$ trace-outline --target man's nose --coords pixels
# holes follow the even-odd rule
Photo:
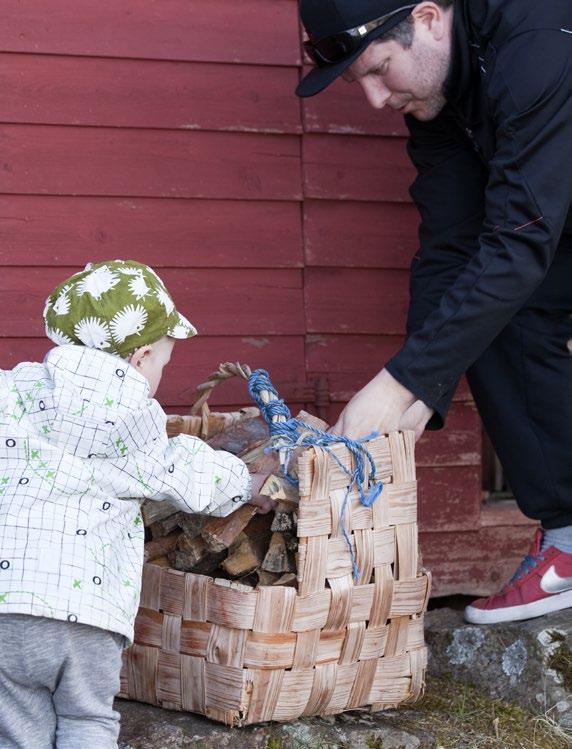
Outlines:
[[[377,109],[382,109],[385,105],[391,96],[391,92],[379,77],[373,77],[365,76],[359,80],[365,95],[370,105]]]

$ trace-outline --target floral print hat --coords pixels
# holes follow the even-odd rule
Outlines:
[[[155,342],[165,336],[181,339],[189,338],[197,334],[195,327],[177,311],[171,297],[162,281],[150,267],[132,260],[115,260],[94,264],[88,263],[85,269],[59,284],[46,301],[44,316],[47,336],[58,345],[73,344],[95,348],[127,359],[138,347]]]

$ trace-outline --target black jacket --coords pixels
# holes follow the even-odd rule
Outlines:
[[[448,105],[431,123],[405,117],[410,131],[409,153],[419,173],[410,191],[421,213],[420,250],[412,262],[410,311],[406,344],[386,366],[394,377],[436,411],[441,424],[460,376],[466,371],[521,308],[529,304],[549,273],[553,276],[550,303],[555,310],[572,311],[572,0],[456,0],[454,7],[452,64],[445,90]]]

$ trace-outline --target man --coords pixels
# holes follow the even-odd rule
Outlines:
[[[523,513],[542,522],[531,550],[508,585],[498,594],[475,602],[464,611],[468,622],[487,623],[523,619],[572,606],[572,5],[569,0],[437,0],[405,5],[398,0],[301,0],[301,16],[309,38],[305,46],[317,66],[298,85],[298,96],[314,96],[339,76],[362,88],[372,107],[389,106],[404,113],[410,136],[408,151],[418,173],[410,192],[421,214],[420,250],[412,261],[407,339],[400,351],[347,405],[333,431],[359,437],[375,429],[384,432],[399,428],[414,429],[418,438],[425,427],[441,428],[460,376],[465,372],[482,418]]]

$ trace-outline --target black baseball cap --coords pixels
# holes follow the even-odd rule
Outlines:
[[[326,59],[315,59],[317,65],[302,80],[296,88],[296,95],[303,97],[313,96],[327,87],[355,61],[372,41],[382,36],[396,26],[408,16],[417,3],[404,4],[403,0],[300,0],[300,15],[309,38],[308,51],[319,50],[320,44],[332,46],[329,42],[338,42],[335,49],[341,58],[331,63]],[[368,24],[372,24],[372,31],[368,30]],[[343,54],[344,49],[348,49],[347,56]]]

